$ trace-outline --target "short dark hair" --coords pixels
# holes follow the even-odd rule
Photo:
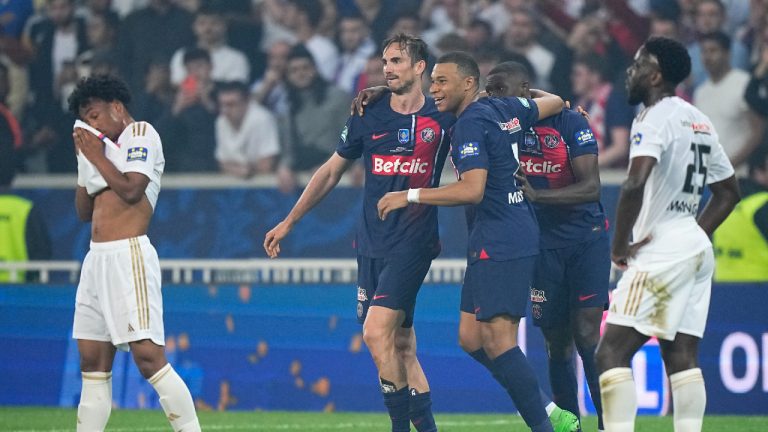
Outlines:
[[[231,81],[227,82],[223,82],[219,83],[216,87],[216,95],[226,92],[237,92],[243,97],[247,99],[249,95],[250,91],[249,87],[243,82],[239,81]]]
[[[650,54],[654,55],[658,59],[663,79],[670,84],[676,86],[686,78],[691,73],[691,60],[687,50],[681,43],[673,39],[662,37],[651,37],[644,44],[645,50]]]
[[[426,43],[421,38],[403,33],[398,33],[387,39],[383,42],[381,52],[385,51],[389,46],[396,43],[407,52],[410,57],[413,65],[419,61],[423,61],[427,62],[428,56],[428,48]]]
[[[495,66],[489,71],[488,75],[503,74],[509,76],[518,76],[527,81],[531,81],[531,72],[528,66],[527,66],[522,63],[514,61],[506,61]]]
[[[706,3],[713,3],[720,9],[721,13],[725,14],[726,10],[725,6],[722,1],[718,0],[702,0],[697,3],[696,8],[696,12],[698,12],[698,7],[703,4]]]
[[[313,29],[316,28],[323,18],[325,10],[319,0],[288,0],[292,5],[307,15],[309,22]]]
[[[478,64],[470,54],[459,51],[453,51],[445,54],[438,58],[436,64],[447,63],[453,63],[457,65],[457,68],[460,74],[465,77],[474,77],[477,86],[479,86],[480,73]]]
[[[93,100],[98,100],[106,102],[118,101],[127,107],[131,100],[131,95],[125,82],[121,79],[113,75],[94,75],[80,80],[71,94],[68,99],[69,111],[79,119],[79,110]]]
[[[714,42],[721,48],[726,51],[731,51],[731,39],[728,35],[721,31],[715,31],[700,36],[699,41],[700,44],[705,41],[709,41]]]
[[[208,51],[201,48],[193,47],[185,50],[183,57],[183,64],[185,65],[191,62],[199,60],[204,60],[208,62],[208,63],[212,63],[211,57]]]

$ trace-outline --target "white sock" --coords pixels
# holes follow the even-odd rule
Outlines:
[[[102,432],[105,428],[111,412],[112,402],[112,372],[82,372],[82,386],[80,402],[78,406],[77,421],[77,432]]]
[[[603,420],[606,432],[633,432],[637,408],[636,394],[636,390],[631,368],[613,368],[601,374],[599,378],[603,408]]]
[[[695,368],[682,371],[669,376],[673,395],[674,417],[674,428],[675,432],[701,432],[706,404],[706,394],[703,376],[700,368]]]
[[[557,408],[557,406],[554,402],[550,402],[546,405],[545,409],[548,417],[549,416],[553,413],[552,412]]]
[[[193,400],[189,391],[186,385],[170,364],[167,364],[151,377],[147,380],[155,389],[160,397],[159,401],[174,431],[193,432],[200,432],[200,426],[196,414]]]

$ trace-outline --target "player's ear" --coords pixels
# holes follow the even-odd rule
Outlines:
[[[422,75],[426,69],[426,61],[424,60],[419,60],[415,65],[416,69],[416,73],[421,76]]]

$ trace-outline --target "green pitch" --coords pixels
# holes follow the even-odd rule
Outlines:
[[[281,412],[241,412],[203,412],[199,414],[203,431],[374,431],[388,432],[389,423],[385,413],[337,413]],[[36,432],[49,431],[74,431],[76,409],[35,408],[0,408],[0,431]],[[527,431],[524,423],[518,416],[499,415],[441,414],[436,416],[440,432],[462,432]],[[161,411],[113,410],[106,432],[157,432],[172,431]],[[741,417],[709,416],[705,419],[704,431],[717,431],[762,432],[768,430],[768,417]],[[636,430],[641,432],[672,431],[672,418],[639,417]],[[587,417],[583,425],[585,431],[596,431],[596,418]]]

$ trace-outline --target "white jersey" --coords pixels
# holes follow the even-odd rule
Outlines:
[[[114,143],[97,130],[78,120],[74,126],[86,129],[93,133],[105,142],[105,155],[121,173],[136,172],[146,175],[150,181],[145,191],[146,195],[154,210],[161,186],[161,177],[163,173],[165,163],[161,140],[159,135],[152,125],[146,122],[135,122],[128,125],[118,138],[117,143]],[[87,188],[88,193],[92,195],[107,187],[106,182],[95,167],[83,156],[78,153],[78,184]]]
[[[634,120],[631,132],[630,159],[642,156],[652,157],[657,160],[645,186],[642,207],[633,229],[633,241],[639,241],[651,235],[652,239],[650,244],[640,249],[641,253],[657,253],[691,256],[712,245],[697,223],[696,219],[702,192],[706,184],[712,184],[726,179],[734,174],[734,170],[721,145],[717,134],[709,118],[692,105],[677,97],[667,97],[641,112]]]

